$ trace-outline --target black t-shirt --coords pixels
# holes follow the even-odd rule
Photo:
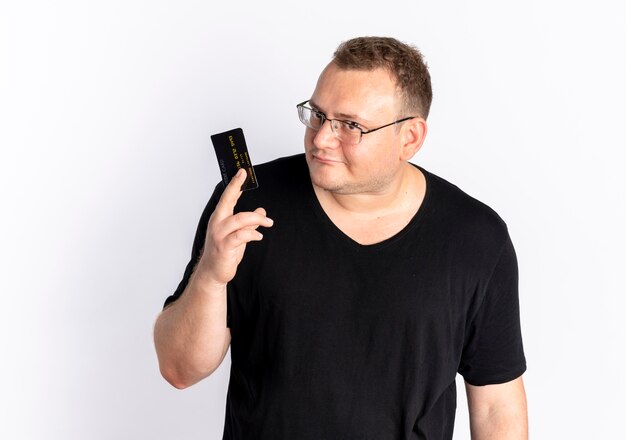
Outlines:
[[[262,231],[265,239],[248,245],[236,275],[228,287],[228,324],[231,330],[231,371],[227,400],[224,439],[376,439],[452,439],[456,401],[455,377],[458,371],[470,385],[483,385],[507,382],[521,375],[526,369],[520,333],[516,258],[505,224],[495,212],[446,181],[420,168],[426,177],[426,194],[421,207],[408,225],[395,236],[374,245],[360,245],[338,229],[325,214],[314,193],[303,154],[254,167],[261,187],[242,194],[235,211],[250,211],[263,206],[275,225]],[[171,303],[183,292],[203,245],[208,220],[224,188],[219,184],[201,218],[187,270],[176,292],[165,303]]]

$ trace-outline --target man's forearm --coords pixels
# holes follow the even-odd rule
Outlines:
[[[155,345],[162,376],[176,388],[184,388],[197,382],[212,373],[221,364],[230,342],[230,333],[226,323],[227,306],[225,286],[217,285],[202,277],[202,272],[194,272],[186,289],[178,300],[161,313],[155,325],[154,333]]]
[[[527,403],[522,378],[520,377],[510,382],[496,385],[478,386],[466,385],[468,399],[471,434],[472,440],[528,440],[528,432]]]
[[[527,419],[525,408],[523,412],[520,408],[512,409],[506,409],[496,410],[489,414],[483,415],[470,414],[471,440],[524,440],[528,439]]]

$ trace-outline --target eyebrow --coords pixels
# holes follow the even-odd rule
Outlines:
[[[345,119],[350,120],[359,120],[363,121],[363,124],[359,124],[364,126],[372,122],[370,121],[357,115],[344,113],[337,113],[336,116],[337,117],[343,120]],[[326,114],[326,112],[312,100],[309,100],[309,104],[316,109],[321,112],[325,114]]]

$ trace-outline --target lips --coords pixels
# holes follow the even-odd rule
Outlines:
[[[322,156],[314,154],[312,154],[313,159],[314,159],[317,161],[324,163],[341,163],[342,161],[338,159],[336,159],[329,157]]]

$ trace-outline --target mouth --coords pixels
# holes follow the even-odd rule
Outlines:
[[[313,160],[314,160],[321,163],[330,164],[341,163],[341,161],[339,160],[328,157],[318,155],[313,153],[312,156]]]

